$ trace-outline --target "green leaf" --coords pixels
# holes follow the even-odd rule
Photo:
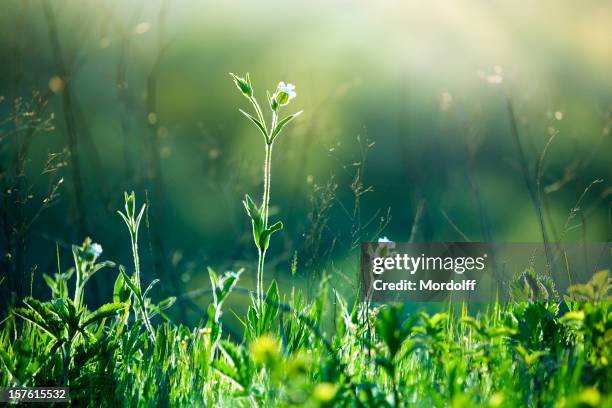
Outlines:
[[[214,360],[212,364],[213,368],[218,371],[221,375],[231,381],[242,390],[243,389],[240,383],[240,379],[238,373],[236,369],[226,362],[221,360]]]
[[[259,218],[261,215],[260,216],[260,211],[257,206],[248,194],[245,195],[245,200],[243,200],[243,204],[248,215],[251,219]]]
[[[448,315],[445,313],[437,313],[427,320],[427,324],[432,328],[436,328],[448,318]]]
[[[491,338],[512,336],[517,333],[517,331],[511,328],[503,326],[498,326],[500,327],[493,327],[486,330],[486,334]]]
[[[128,301],[130,297],[130,290],[127,285],[125,281],[123,273],[119,273],[117,277],[114,285],[113,296],[113,301],[117,303],[124,303]]]
[[[270,143],[278,136],[284,127],[294,119],[300,115],[303,111],[300,111],[286,117],[280,121],[278,123],[272,132],[270,139]]]
[[[152,311],[148,317],[152,318],[158,315],[166,321],[171,322],[170,318],[165,314],[164,315],[163,311],[171,307],[175,303],[177,299],[174,295],[163,300],[156,305],[154,304],[149,304]]]
[[[149,292],[156,284],[160,282],[160,279],[154,279],[148,286],[145,291],[143,295],[144,298],[146,298],[146,297]]]
[[[131,231],[132,228],[131,223],[127,217],[120,211],[117,211],[117,212],[121,217],[127,226],[130,231]]]
[[[32,317],[35,319],[39,326],[43,325],[48,328],[52,335],[57,338],[60,338],[62,332],[67,325],[66,318],[63,319],[50,304],[41,302],[31,297],[27,297],[23,301],[33,313]],[[56,301],[61,301],[60,299],[56,299]]]
[[[107,267],[111,267],[111,268],[115,266],[115,263],[109,260],[94,264],[91,270],[83,277],[82,283],[83,287],[87,281],[98,271],[103,268]]]
[[[56,340],[61,337],[48,325],[46,323],[37,313],[30,309],[16,308],[13,313],[23,319],[33,324],[56,339]]]
[[[268,229],[270,232],[271,233],[281,230],[283,228],[283,224],[280,220],[269,227]]]
[[[281,230],[283,227],[283,223],[279,221],[272,225],[268,228],[263,230],[260,235],[259,238],[259,243],[258,247],[266,250],[269,244],[269,240],[272,233]]]
[[[402,306],[391,305],[382,309],[379,314],[378,319],[375,325],[375,329],[378,336],[383,340],[389,351],[392,360],[400,349],[402,344],[408,334],[401,331],[401,320]]]
[[[145,210],[146,206],[146,204],[143,204],[139,213],[139,214],[136,219],[134,224],[135,226],[134,231],[136,236],[138,234],[139,226]]]
[[[50,306],[50,310],[52,310],[59,315],[62,321],[69,326],[72,331],[75,332],[78,330],[80,317],[82,316],[83,311],[77,311],[76,307],[72,300],[68,298],[59,298],[51,302]]]
[[[55,295],[58,293],[56,282],[50,276],[45,273],[43,275],[43,279],[44,279],[47,285],[51,290],[52,294]]]
[[[230,293],[237,283],[241,274],[245,270],[242,268],[236,272],[230,271],[226,272],[221,280],[221,286],[222,290],[221,294],[218,298],[218,301],[223,301],[228,294]]]
[[[128,287],[132,292],[136,298],[140,299],[141,295],[140,291],[136,285],[134,283],[130,277],[128,277],[123,266],[120,266],[119,269],[120,272],[123,277],[124,281]]]
[[[118,314],[124,310],[128,306],[124,303],[109,303],[103,305],[95,311],[87,315],[83,321],[81,325],[82,328],[85,328],[91,324],[106,318],[114,316]]]
[[[273,321],[277,317],[280,301],[278,286],[276,280],[272,280],[272,281],[266,295],[265,301],[263,306],[262,327],[262,331],[259,335],[270,331]]]
[[[245,111],[241,109],[239,109],[240,112],[255,124],[265,138],[267,138],[266,130],[265,129],[262,123],[256,118],[251,115]]]
[[[261,208],[258,208],[257,206],[247,193],[243,202],[243,204],[248,214],[252,221],[253,236],[256,246],[260,249],[260,243],[262,232],[264,231],[262,214],[261,213]]]
[[[174,305],[177,299],[175,296],[171,296],[161,301],[157,304],[157,308],[160,310],[165,310],[169,308],[173,305]]]
[[[254,373],[253,364],[245,348],[240,345],[236,345],[231,342],[223,339],[220,343],[220,350],[227,361],[219,360],[215,360],[213,363],[213,367],[219,371],[223,375],[234,382],[241,390],[248,390],[252,382]]]

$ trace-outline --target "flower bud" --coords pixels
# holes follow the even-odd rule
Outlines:
[[[247,73],[245,78],[240,77],[232,73],[230,73],[237,87],[245,96],[249,98],[253,96],[253,91],[248,73]]]
[[[279,108],[280,106],[276,99],[271,99],[270,102],[270,106],[272,110],[276,112]]]
[[[135,211],[135,195],[133,191],[128,195],[127,191],[125,194],[125,205],[126,213],[127,217],[131,219],[134,217]]]
[[[274,101],[278,106],[286,106],[290,101],[290,100],[296,97],[295,86],[292,84],[285,84],[284,82],[280,82],[277,88],[277,90],[274,94],[272,98],[274,105]],[[274,111],[279,108],[273,109]]]

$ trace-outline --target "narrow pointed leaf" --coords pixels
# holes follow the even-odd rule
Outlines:
[[[255,124],[260,131],[264,137],[267,137],[266,131],[262,123],[256,118],[245,111],[241,109],[239,109],[240,112]]]
[[[272,133],[270,142],[271,142],[275,139],[285,126],[302,113],[302,111],[300,111],[286,117],[279,122],[278,123]]]

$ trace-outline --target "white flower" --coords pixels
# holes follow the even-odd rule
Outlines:
[[[89,251],[94,257],[95,258],[99,257],[103,251],[102,247],[100,244],[96,243],[92,243],[89,248]]]
[[[287,105],[291,99],[295,98],[297,95],[295,91],[295,86],[292,84],[285,84],[283,81],[278,84],[277,90],[272,98],[281,106]]]
[[[378,239],[379,244],[380,243],[390,243],[394,242],[390,240],[385,236]]]
[[[285,83],[281,81],[278,86],[278,90],[282,92],[287,93],[289,96],[289,100],[290,100],[296,97],[297,95],[295,91],[295,86],[292,84],[285,84]]]

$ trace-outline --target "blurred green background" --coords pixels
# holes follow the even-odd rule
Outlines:
[[[298,96],[286,109],[286,114],[302,108],[304,113],[275,144],[271,200],[273,219],[283,219],[286,229],[273,240],[267,277],[312,288],[325,270],[333,275],[336,288],[349,294],[357,282],[357,241],[387,236],[393,240],[440,241],[542,241],[542,232],[525,181],[508,111],[511,103],[533,186],[540,167],[539,190],[550,240],[610,241],[612,86],[612,6],[611,2],[497,1],[419,2],[279,1],[5,1],[0,12],[0,151],[3,192],[3,272],[13,286],[21,278],[21,295],[28,293],[34,275],[33,293],[46,294],[40,275],[57,270],[56,246],[58,242],[62,268],[71,265],[69,246],[88,235],[104,247],[103,258],[130,265],[128,234],[116,212],[122,205],[122,191],[135,190],[140,201],[147,199],[151,207],[141,233],[145,280],[161,277],[160,294],[183,294],[208,287],[207,266],[220,270],[246,267],[241,287],[252,286],[256,258],[248,221],[240,202],[245,193],[260,196],[264,148],[261,137],[236,109],[250,107],[231,82],[228,72],[250,72],[259,101],[281,81],[295,83]],[[201,315],[198,305],[208,299],[194,294],[179,301],[182,320],[197,321]],[[90,289],[98,300],[108,298],[116,271],[100,271]],[[48,209],[42,201],[59,178],[65,179]],[[1,294],[7,297],[10,288],[5,281]],[[553,135],[545,156],[538,167],[543,150]]]

